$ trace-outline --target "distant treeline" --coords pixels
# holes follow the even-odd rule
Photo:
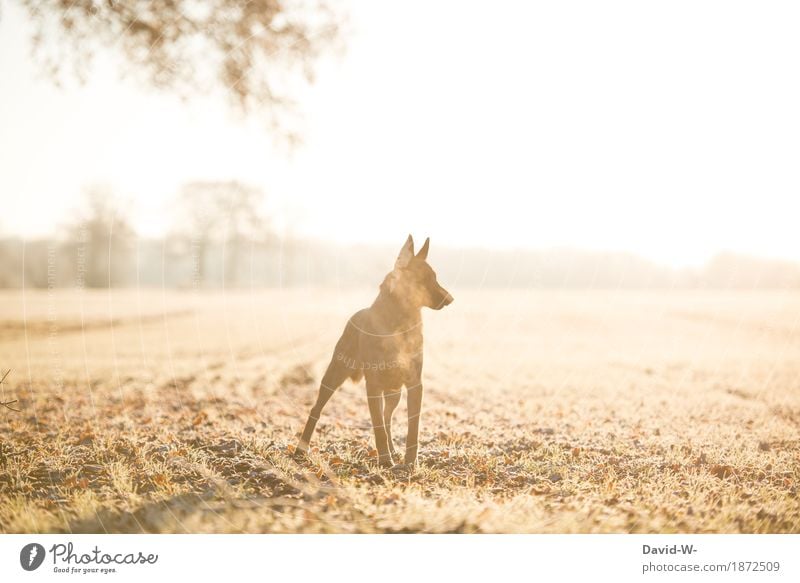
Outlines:
[[[180,288],[328,286],[376,286],[392,267],[397,249],[387,246],[337,246],[321,242],[302,240],[250,240],[203,242],[181,239],[147,240],[111,235],[100,238],[73,238],[69,240],[0,240],[0,287],[115,287],[136,286]],[[452,287],[609,288],[800,288],[800,265],[790,262],[752,258],[731,254],[720,254],[700,269],[673,269],[625,253],[597,253],[568,249],[514,251],[447,248],[433,244],[429,259],[443,281]]]

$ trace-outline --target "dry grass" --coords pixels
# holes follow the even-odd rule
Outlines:
[[[800,294],[784,292],[455,292],[456,302],[441,313],[426,313],[426,386],[420,467],[409,479],[376,468],[363,387],[345,384],[323,413],[310,462],[298,465],[288,454],[315,395],[318,380],[348,315],[372,300],[373,291],[319,290],[215,294],[158,292],[3,292],[0,302],[0,369],[13,369],[3,388],[0,401],[18,400],[19,413],[0,408],[0,532],[800,532],[800,505],[796,496],[800,471]],[[404,405],[396,413],[396,436],[404,435]]]

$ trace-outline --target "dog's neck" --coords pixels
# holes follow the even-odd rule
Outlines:
[[[389,327],[395,330],[407,329],[421,321],[421,306],[416,305],[411,301],[398,294],[391,292],[388,283],[384,282],[380,287],[379,293],[371,307],[380,317],[381,321]]]

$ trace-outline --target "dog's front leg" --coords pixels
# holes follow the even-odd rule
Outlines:
[[[406,445],[405,465],[413,467],[416,461],[418,449],[419,429],[423,392],[423,388],[421,382],[408,388],[407,393],[408,425],[408,429]]]
[[[369,386],[367,388],[367,396],[372,425],[374,430],[379,463],[381,466],[388,467],[392,466],[393,462],[388,447],[388,438],[384,423],[384,418],[383,411],[384,407],[383,400],[383,392],[371,390]]]
[[[401,398],[401,390],[384,393],[384,409],[383,414],[384,420],[384,424],[387,435],[389,452],[392,459],[396,462],[399,458],[395,450],[393,441],[391,428],[392,424],[392,416]]]

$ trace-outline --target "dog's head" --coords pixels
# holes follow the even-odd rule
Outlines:
[[[409,235],[398,256],[394,269],[387,277],[385,282],[389,288],[390,292],[402,298],[416,307],[427,307],[438,310],[450,304],[454,299],[452,295],[438,283],[436,273],[426,261],[429,249],[429,237],[419,251],[415,255],[413,238]]]

